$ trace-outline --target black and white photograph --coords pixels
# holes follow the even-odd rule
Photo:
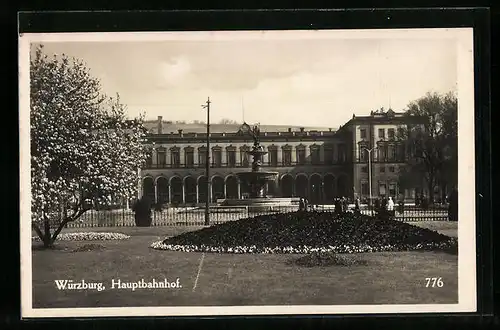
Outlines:
[[[209,31],[90,33],[26,33],[19,36],[21,233],[22,317],[152,316],[415,313],[476,311],[476,279],[473,32],[470,28],[424,29]]]

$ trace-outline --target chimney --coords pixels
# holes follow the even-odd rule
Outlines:
[[[183,137],[183,130],[182,129],[178,129],[178,133],[180,137]]]
[[[332,130],[332,128],[329,128],[330,133]]]
[[[292,130],[289,126],[288,131],[289,132],[293,131]]]
[[[163,129],[162,124],[162,116],[158,116],[157,132],[158,134],[162,134],[163,132],[162,127]]]
[[[305,127],[304,129],[304,127],[300,127],[300,132],[304,132]]]

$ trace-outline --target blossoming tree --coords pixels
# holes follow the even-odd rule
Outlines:
[[[50,57],[44,54],[42,44],[34,50],[30,64],[30,88],[31,172],[31,196],[32,226],[46,247],[52,246],[58,235],[68,222],[74,221],[96,204],[105,205],[118,198],[128,198],[133,195],[137,188],[137,170],[145,160],[143,117],[128,119],[125,114],[125,106],[121,103],[118,95],[113,99],[102,94],[99,80],[91,76],[90,71],[81,60],[71,59],[64,55]]]

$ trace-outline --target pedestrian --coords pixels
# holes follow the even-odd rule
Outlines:
[[[334,207],[335,205],[334,212],[334,213],[338,215],[342,214],[342,207],[341,202],[339,198],[336,198],[334,202]]]
[[[358,196],[355,200],[355,205],[354,209],[355,213],[359,214],[360,212],[360,200]]]
[[[392,197],[389,196],[388,198],[387,205],[387,210],[390,217],[391,217],[395,216],[394,209],[394,200],[393,202]]]
[[[308,211],[309,209],[309,202],[306,197],[305,199],[304,197],[304,207],[305,211]]]
[[[300,198],[299,201],[299,211],[303,211],[304,209],[304,202],[303,198]]]

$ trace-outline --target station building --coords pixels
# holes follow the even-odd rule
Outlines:
[[[293,127],[273,125],[260,125],[260,143],[268,153],[263,158],[262,170],[279,172],[275,182],[271,182],[266,186],[268,196],[281,197],[305,197],[312,203],[332,204],[334,197],[368,198],[371,178],[372,197],[383,196],[414,198],[415,189],[400,190],[398,186],[398,172],[407,159],[405,144],[398,137],[398,131],[407,125],[409,120],[422,123],[422,118],[404,116],[389,109],[385,112],[373,112],[368,116],[354,116],[348,122],[336,129],[327,127]],[[210,124],[210,150],[207,150],[206,124],[183,124],[168,122],[159,117],[155,120],[144,123],[149,132],[147,139],[151,152],[146,165],[140,171],[140,196],[146,195],[159,204],[192,205],[226,198],[245,198],[249,192],[238,181],[236,173],[251,170],[251,157],[247,153],[253,145],[253,140],[247,132],[249,124]],[[206,187],[206,168],[207,152],[209,152],[210,165],[209,178],[211,184],[208,193]]]

